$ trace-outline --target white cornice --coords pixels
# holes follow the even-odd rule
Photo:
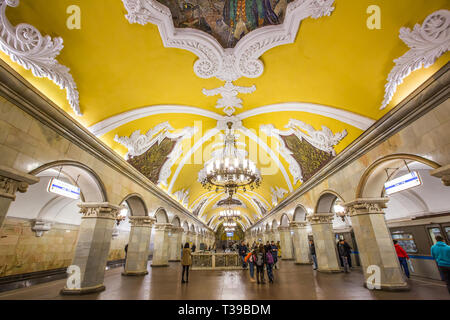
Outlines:
[[[18,7],[20,0],[0,0],[0,50],[9,56],[12,61],[31,71],[35,77],[42,78],[48,78],[61,88],[66,90],[67,94],[67,99],[74,112],[81,117],[79,101],[79,95],[76,84],[70,72],[69,68],[59,63],[56,58],[60,53],[63,48],[63,39],[59,37],[53,39],[49,36],[43,36],[34,26],[23,23],[13,27],[6,16],[6,7]]]

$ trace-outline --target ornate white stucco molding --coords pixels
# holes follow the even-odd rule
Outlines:
[[[413,72],[423,67],[425,68],[429,67],[435,63],[437,59],[450,49],[450,11],[446,10],[440,10],[433,13],[427,17],[422,25],[416,24],[413,30],[406,28],[400,28],[400,39],[411,49],[401,57],[395,60],[395,66],[391,71],[388,77],[388,82],[385,87],[385,95],[384,100],[380,109],[384,109],[392,100],[397,88],[403,81],[403,80]]]
[[[187,190],[183,189],[174,193],[175,198],[183,205],[186,207],[188,207],[189,203],[189,195],[190,191],[189,189]]]
[[[272,201],[273,206],[275,206],[278,204],[278,200],[281,199],[285,198],[284,197],[288,192],[288,191],[282,188],[278,187],[271,187]]]
[[[6,16],[6,9],[8,6],[13,7],[17,7],[20,0],[0,0],[0,50],[9,56],[11,60],[28,70],[31,70],[34,76],[41,78],[48,78],[61,88],[66,90],[69,103],[75,113],[80,116],[82,115],[79,103],[79,95],[76,84],[71,74],[69,68],[59,63],[56,58],[60,53],[63,48],[63,39],[59,37],[53,39],[49,36],[43,36],[34,26],[27,24],[20,24],[13,27]]]
[[[275,137],[279,142],[278,147],[278,151],[285,159],[289,164],[289,170],[294,179],[294,185],[299,181],[304,182],[301,167],[292,155],[293,153],[287,147],[284,140],[281,136],[286,136],[295,135],[301,141],[304,139],[317,148],[334,156],[336,156],[336,152],[334,148],[341,140],[347,136],[347,131],[345,130],[339,133],[334,134],[330,129],[325,126],[322,126],[322,130],[316,130],[310,125],[306,124],[299,120],[291,119],[286,127],[290,130],[284,131],[280,131],[270,124],[260,126],[260,130],[270,137]]]
[[[256,90],[256,86],[249,87],[235,86],[231,81],[227,81],[224,86],[217,88],[211,90],[203,89],[203,94],[207,96],[213,96],[220,95],[223,97],[218,100],[216,108],[219,109],[225,109],[223,110],[228,116],[232,116],[236,110],[236,108],[242,108],[243,100],[236,96],[240,93],[247,94],[252,93]]]
[[[123,137],[115,136],[114,140],[124,146],[128,149],[128,153],[126,154],[126,158],[142,155],[144,153],[156,143],[160,144],[166,137],[177,141],[171,153],[169,154],[168,159],[164,164],[160,172],[158,182],[167,187],[167,181],[171,174],[171,168],[179,157],[182,155],[182,141],[185,139],[190,139],[199,129],[195,127],[186,127],[178,133],[170,133],[174,130],[168,122],[164,122],[151,129],[144,135],[140,134],[140,130],[135,131],[130,137]]]
[[[278,46],[294,42],[301,22],[309,17],[316,18],[332,15],[334,0],[298,0],[289,4],[287,8],[284,24],[268,26],[254,30],[242,38],[234,48],[224,49],[214,37],[200,30],[175,28],[170,10],[165,6],[154,0],[123,0],[124,5],[128,12],[126,16],[130,23],[137,23],[143,25],[153,23],[158,26],[164,46],[188,50],[199,57],[194,66],[195,73],[200,77],[205,79],[215,77],[224,81],[234,81],[242,77],[257,78],[263,74],[264,66],[259,58],[267,51]]]

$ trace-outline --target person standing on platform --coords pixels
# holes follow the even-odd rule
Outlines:
[[[314,240],[310,240],[310,251],[311,257],[313,261],[314,270],[317,270],[318,268],[317,259],[316,254],[315,245],[313,241]]]
[[[273,267],[274,261],[271,248],[270,246],[266,252],[266,265],[268,278],[270,283],[273,283],[274,278],[273,275]]]
[[[257,273],[257,281],[258,285],[260,283],[265,284],[264,275],[264,266],[266,263],[266,257],[264,248],[263,244],[261,244],[256,252],[254,256],[254,260],[256,265]]]
[[[400,264],[404,271],[408,279],[409,277],[410,279],[410,274],[408,265],[407,260],[409,260],[409,257],[404,249],[399,245],[397,240],[393,240],[394,245]]]
[[[183,268],[182,271],[182,283],[187,283],[189,278],[189,268],[192,264],[192,261],[191,250],[189,247],[189,243],[186,243],[183,250],[182,254],[182,258],[181,263]],[[184,280],[184,277],[186,273],[186,280]]]
[[[351,251],[351,247],[344,241],[346,240],[340,240],[338,244],[338,249],[339,255],[342,261],[342,264],[344,268],[344,272],[347,273],[351,272],[350,271],[350,265],[349,260]]]
[[[272,241],[271,244],[271,250],[274,262],[273,267],[275,268],[273,269],[278,269],[277,265],[278,259],[278,247],[276,246],[274,241]]]
[[[278,254],[278,258],[281,259],[282,257],[282,250],[280,242],[281,241],[277,241]]]
[[[196,247],[195,243],[193,243],[192,248],[192,252],[193,254],[196,250]]]
[[[436,244],[431,247],[431,254],[436,261],[439,269],[442,275],[444,280],[446,283],[449,294],[450,294],[450,246],[445,243],[443,237],[437,234],[436,239]]]
[[[241,257],[242,265],[243,269],[245,270],[247,267],[247,265],[245,261],[245,256],[246,258],[247,254],[249,251],[247,247],[243,241],[242,241],[238,248],[239,256]]]
[[[254,277],[254,272],[255,264],[254,257],[256,254],[256,250],[252,250],[254,251],[249,252],[245,258],[246,264],[247,262],[249,266],[250,276],[250,281],[252,282],[256,282],[255,278]]]

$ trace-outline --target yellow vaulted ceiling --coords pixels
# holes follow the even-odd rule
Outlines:
[[[25,22],[34,26],[44,35],[64,38],[64,48],[57,58],[60,63],[69,67],[79,89],[82,117],[75,116],[66,99],[66,93],[49,80],[36,78],[1,52],[0,57],[45,95],[86,127],[124,112],[147,106],[168,105],[191,106],[223,114],[222,110],[215,108],[218,97],[207,97],[201,93],[203,88],[212,89],[222,86],[223,82],[216,79],[201,79],[194,74],[193,65],[197,57],[189,51],[163,47],[158,28],[154,25],[130,24],[125,17],[127,12],[121,0],[21,0],[17,8],[7,8],[7,16],[13,25]],[[237,113],[272,104],[291,102],[313,103],[348,111],[375,120],[381,117],[440,68],[449,61],[449,53],[444,54],[433,66],[412,73],[398,89],[390,105],[385,110],[380,110],[387,76],[394,65],[393,60],[408,52],[408,48],[399,38],[400,27],[413,27],[417,23],[421,24],[428,15],[439,9],[449,9],[449,0],[386,0],[382,1],[364,0],[353,1],[335,0],[335,12],[329,17],[303,20],[295,43],[274,48],[265,53],[261,58],[265,66],[264,74],[255,80],[242,78],[234,83],[241,86],[257,85],[254,94],[239,95],[243,100],[243,109],[237,109]],[[283,131],[290,119],[298,119],[318,129],[325,125],[335,133],[347,130],[348,134],[335,148],[338,154],[364,131],[329,117],[303,112],[281,112],[251,117],[243,121],[244,126],[255,131],[268,145],[276,146],[277,142],[259,132],[260,125],[271,124]],[[216,126],[216,120],[200,116],[182,114],[160,114],[129,122],[100,137],[113,149],[123,156],[128,150],[114,140],[115,135],[129,136],[138,129],[143,134],[158,124],[167,121],[176,130],[201,123],[202,135]],[[205,192],[197,181],[197,174],[203,165],[190,162],[183,167],[172,187],[172,192],[190,188],[189,208]],[[263,185],[257,192],[271,204],[270,187],[276,186],[289,190],[285,177],[278,168],[274,173],[263,176]],[[69,30],[66,25],[67,9],[71,4],[81,7],[81,30]],[[366,25],[368,6],[375,4],[381,8],[381,30],[369,30]],[[274,165],[268,154],[261,151],[258,167]],[[280,157],[280,161],[285,168],[294,190],[301,184],[294,184],[285,159]],[[203,219],[207,220],[216,213],[211,202]],[[254,220],[257,214],[249,202],[245,211]],[[179,158],[171,170],[170,184],[181,160]],[[192,139],[183,143],[186,150],[196,141]],[[246,138],[247,151],[251,141]],[[204,147],[212,146],[210,140]]]

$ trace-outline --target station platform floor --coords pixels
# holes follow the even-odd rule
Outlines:
[[[450,300],[450,296],[444,282],[420,278],[415,278],[408,280],[412,290],[404,292],[371,291],[363,287],[363,273],[357,269],[353,269],[351,273],[330,274],[313,271],[312,266],[299,266],[290,261],[281,261],[279,270],[275,270],[275,284],[260,284],[249,282],[249,270],[223,271],[191,271],[188,284],[181,284],[181,267],[179,263],[172,263],[166,268],[151,268],[149,263],[149,274],[144,277],[127,277],[120,275],[124,268],[117,268],[106,271],[104,283],[107,289],[100,293],[78,296],[62,296],[58,293],[65,283],[64,279],[6,292],[0,293],[0,300],[140,300],[392,300],[396,299],[405,300]]]

